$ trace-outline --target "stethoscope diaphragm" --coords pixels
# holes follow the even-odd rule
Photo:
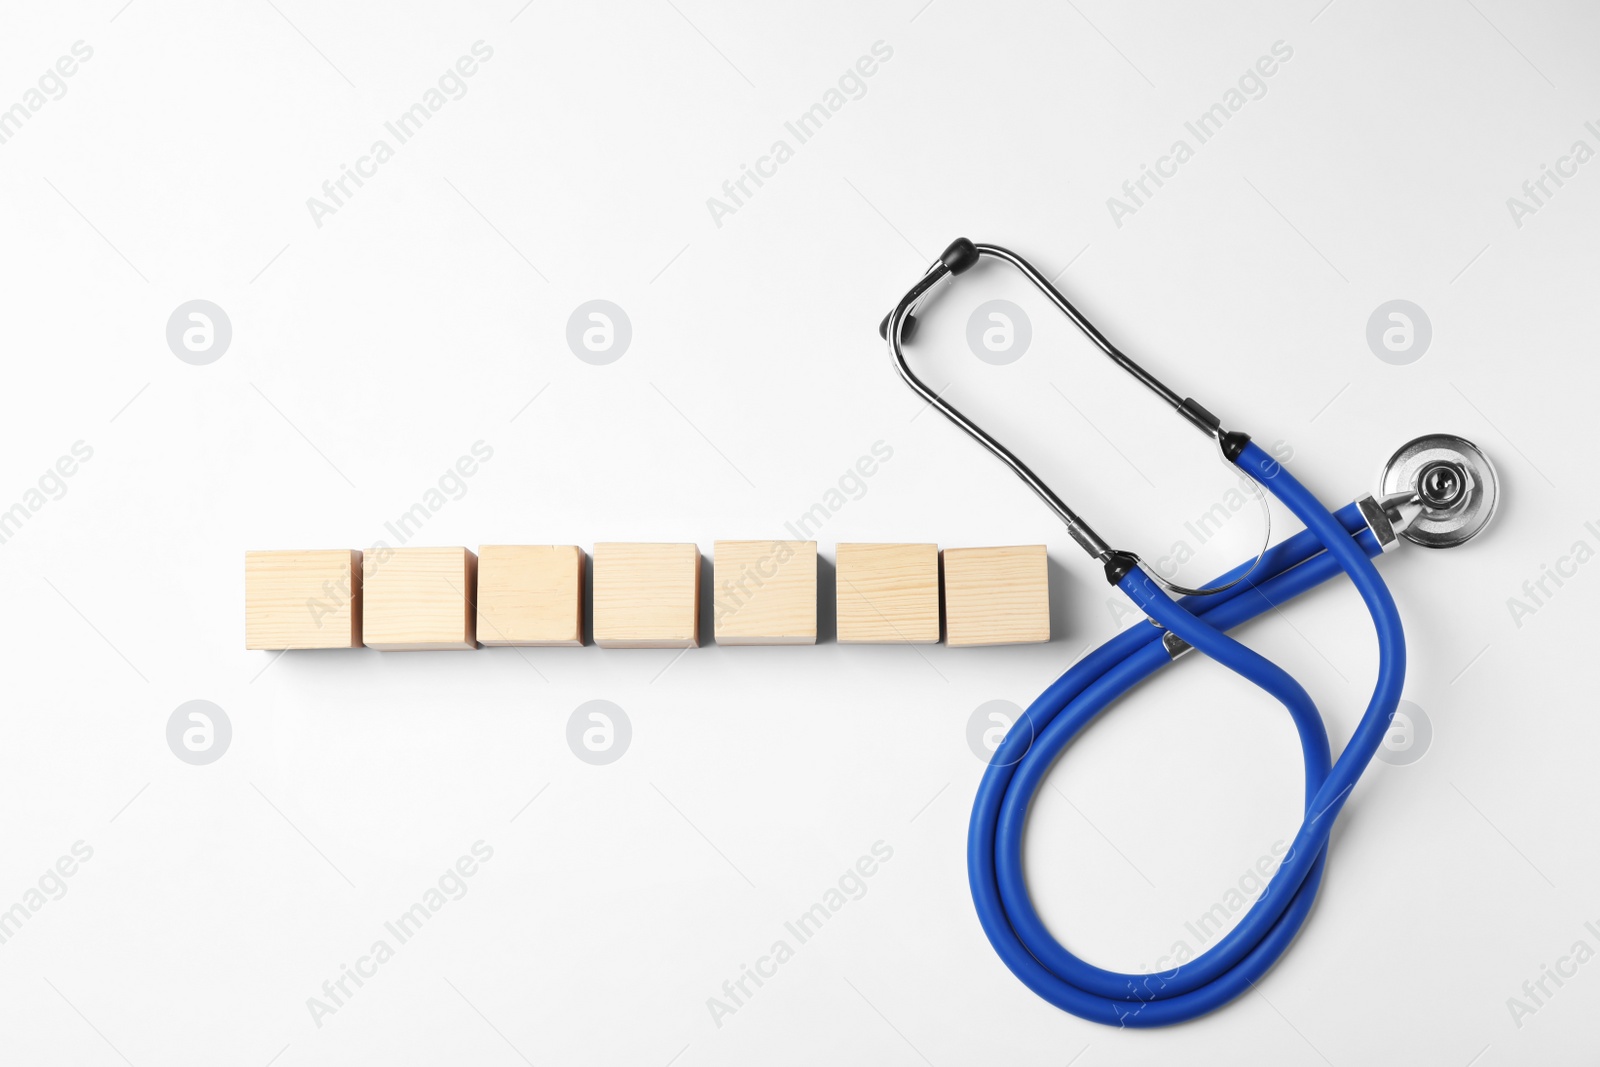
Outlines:
[[[1380,479],[1382,495],[1412,494],[1421,511],[1402,532],[1401,536],[1425,548],[1444,548],[1456,546],[1476,536],[1490,522],[1498,503],[1498,477],[1490,460],[1475,444],[1457,435],[1435,434],[1419,437],[1402,446],[1385,464]]]

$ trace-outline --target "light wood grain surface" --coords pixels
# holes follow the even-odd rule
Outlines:
[[[574,646],[583,644],[584,552],[576,546],[488,545],[478,551],[477,638],[484,646]]]
[[[700,555],[697,545],[690,543],[612,543],[597,543],[593,549],[594,633],[596,645],[609,648],[682,648],[699,646],[699,581]]]
[[[245,561],[246,613],[246,649],[275,650],[359,647],[362,642],[361,609],[362,552],[355,550],[247,551]]]
[[[871,543],[845,543],[837,546],[837,630],[839,643],[937,643],[940,632],[939,589],[939,557],[937,544]]]
[[[477,557],[465,547],[405,547],[388,550],[385,556],[369,551],[364,560],[363,626],[366,646],[387,651],[475,649],[475,615],[472,605],[475,589]]]
[[[718,645],[787,645],[816,644],[817,634],[817,544],[809,541],[715,541],[714,546],[714,632]]]
[[[951,647],[1048,642],[1050,630],[1047,552],[1044,545],[945,549],[943,553],[946,641]]]

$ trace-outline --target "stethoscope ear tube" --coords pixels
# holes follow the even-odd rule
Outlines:
[[[1017,254],[997,245],[979,244],[960,237],[950,245],[880,323],[879,331],[903,380],[929,404],[999,458],[1059,516],[1077,545],[1107,568],[1108,574],[1119,571],[1130,557],[1137,564],[1138,556],[1112,547],[1015,454],[918,377],[909,364],[903,346],[912,334],[915,308],[930,295],[939,281],[968,271],[985,257],[1001,260],[1016,268],[1110,359],[1180,415],[1186,421],[1214,441],[1226,462],[1235,463],[1250,440],[1248,434],[1224,429],[1221,420],[1195,399],[1179,395],[1115,346],[1033,266]],[[1220,591],[1227,586],[1192,588],[1176,585],[1153,571],[1148,576],[1165,588],[1180,595],[1203,595]],[[1270,540],[1270,519],[1263,534],[1262,553]],[[1267,514],[1263,495],[1263,515]]]

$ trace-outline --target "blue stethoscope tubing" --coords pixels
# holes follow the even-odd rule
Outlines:
[[[1076,1016],[1118,1027],[1154,1027],[1178,1023],[1209,1013],[1248,991],[1286,950],[1310,913],[1324,871],[1329,834],[1354,786],[1382,742],[1401,694],[1407,660],[1402,626],[1393,598],[1370,559],[1381,550],[1354,503],[1332,514],[1273,457],[1251,442],[1233,460],[1297,516],[1306,529],[1267,551],[1257,563],[1238,566],[1211,585],[1243,579],[1221,592],[1172,600],[1143,570],[1134,567],[1116,584],[1156,625],[1135,626],[1107,642],[1073,666],[1031,705],[997,748],[980,783],[971,815],[968,844],[969,882],[979,918],[992,945],[1010,970],[1040,997]],[[1265,891],[1232,930],[1206,952],[1167,971],[1146,974],[1122,973],[1097,967],[1070,953],[1047,929],[1030,900],[1021,857],[1030,802],[1060,753],[1102,710],[1171,661],[1162,634],[1165,630],[1270,694],[1286,707],[1299,733],[1305,766],[1305,819]],[[1336,764],[1322,718],[1306,690],[1285,671],[1228,635],[1227,631],[1342,573],[1350,578],[1372,617],[1380,649],[1377,680],[1365,713]]]

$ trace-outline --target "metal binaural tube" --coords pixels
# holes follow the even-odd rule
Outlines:
[[[964,272],[983,258],[1000,259],[1012,265],[1033,283],[1104,354],[1195,427],[1217,442],[1223,457],[1232,465],[1249,441],[1248,435],[1223,431],[1220,421],[1194,399],[1182,397],[1109,342],[1102,333],[1055,288],[1051,281],[1020,256],[998,245],[976,244],[964,238],[951,243],[879,326],[901,378],[933,407],[1004,462],[1061,519],[1073,540],[1097,561],[1107,564],[1108,577],[1114,581],[1114,557],[1118,568],[1140,562],[1135,554],[1115,551],[1022,460],[921,380],[911,369],[902,346],[913,311],[930,295],[938,281]],[[1193,589],[1173,583],[1150,571],[1151,577],[1167,589],[1185,595],[1205,595],[1228,587]],[[1270,516],[1264,493],[1259,493],[1267,526],[1257,564],[1270,541]],[[1248,578],[1248,570],[1229,585]],[[1254,483],[1248,471],[1238,470]]]
[[[932,265],[919,283],[910,290],[891,313],[885,325],[887,341],[898,370],[904,380],[932,406],[1007,464],[1020,479],[1032,489],[1063,522],[1073,540],[1097,561],[1104,561],[1114,550],[1018,457],[937,393],[911,371],[902,346],[902,331],[911,311],[922,301],[937,282],[953,272],[942,259]]]

